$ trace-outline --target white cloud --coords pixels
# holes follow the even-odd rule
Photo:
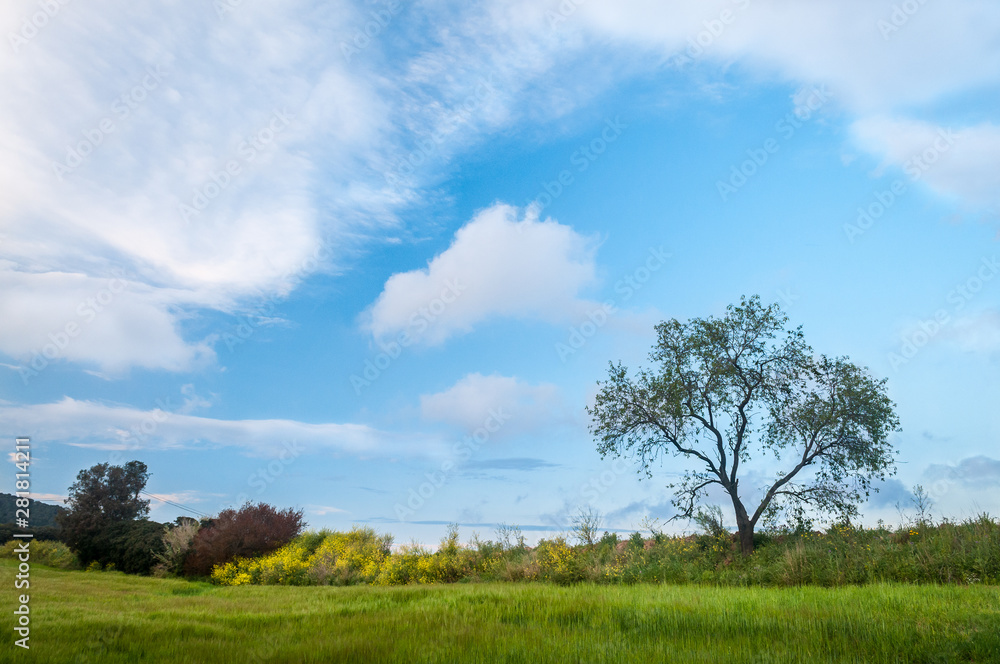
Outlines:
[[[861,147],[903,170],[910,179],[922,181],[940,194],[959,197],[974,203],[988,205],[1000,205],[1000,173],[995,166],[1000,160],[1000,127],[987,123],[972,127],[954,129],[929,123],[881,116],[860,119],[853,124],[852,129],[856,141]]]
[[[152,288],[140,282],[113,276],[105,278],[55,271],[28,273],[0,268],[0,318],[11,323],[0,327],[0,351],[19,360],[22,365],[6,365],[23,373],[25,378],[45,369],[51,361],[64,360],[93,364],[112,374],[119,374],[130,367],[160,368],[177,371],[190,368],[197,363],[214,357],[213,350],[203,343],[186,343],[180,335],[177,318],[168,310],[170,300],[179,301],[181,296]]]
[[[705,44],[698,58],[720,62],[740,60],[757,69],[778,73],[791,80],[806,83],[827,83],[843,104],[862,113],[919,104],[966,89],[992,84],[1000,75],[1000,51],[993,36],[1000,17],[1000,6],[984,0],[967,0],[948,3],[926,3],[886,38],[879,22],[892,18],[895,2],[862,0],[824,0],[797,4],[780,0],[690,0],[686,2],[663,3],[655,0],[622,0],[583,3],[559,29],[573,28],[579,19],[592,32],[673,56],[690,49],[699,52],[692,44]],[[725,23],[721,22],[723,11],[730,12]]]
[[[475,325],[500,316],[558,322],[575,320],[599,305],[579,299],[579,291],[595,282],[595,240],[578,234],[572,228],[551,220],[539,221],[535,209],[529,208],[522,219],[517,220],[517,209],[507,205],[498,204],[479,213],[457,232],[450,247],[430,261],[427,268],[393,275],[387,281],[382,292],[366,313],[364,325],[378,339],[405,332],[415,341],[436,345],[454,335],[470,332]]]
[[[314,514],[320,516],[324,516],[329,514],[348,513],[347,510],[331,506],[315,505],[305,505],[306,508],[310,514]]]
[[[423,455],[440,451],[441,444],[434,439],[411,434],[404,435],[379,430],[363,424],[342,423],[310,423],[280,419],[254,420],[222,420],[157,409],[149,410],[77,400],[67,397],[59,402],[21,406],[0,403],[0,420],[10,437],[15,434],[92,449],[122,452],[137,449],[156,449],[218,447],[235,447],[260,456],[276,456],[292,445],[303,453],[330,451],[359,455]]]
[[[443,422],[470,432],[482,427],[489,420],[502,424],[501,431],[508,435],[513,432],[558,426],[571,421],[571,411],[563,400],[558,388],[551,384],[532,385],[511,377],[496,375],[485,376],[476,372],[464,377],[446,390],[433,394],[421,396],[421,415],[425,420]]]
[[[944,337],[955,343],[964,350],[983,353],[991,353],[1000,351],[1000,311],[995,309],[982,312],[976,315],[964,316],[956,320],[952,326],[944,330]]]

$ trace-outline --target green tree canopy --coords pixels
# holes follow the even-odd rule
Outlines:
[[[64,530],[64,539],[85,564],[94,560],[103,561],[112,559],[112,540],[124,531],[121,524],[146,518],[149,512],[149,501],[140,498],[149,476],[147,466],[139,461],[129,461],[123,466],[112,466],[104,462],[78,473],[76,480],[69,488],[68,511],[59,515],[58,520]]]

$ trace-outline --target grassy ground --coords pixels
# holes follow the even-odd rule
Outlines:
[[[468,584],[391,587],[304,587],[254,586],[222,587],[171,579],[144,578],[115,573],[59,571],[33,565],[31,575],[31,652],[14,647],[10,632],[0,648],[0,661],[84,662],[184,662],[485,662],[734,662],[1000,662],[1000,587],[876,585],[829,588],[723,588],[711,586],[632,585]],[[13,583],[9,583],[3,613],[11,622],[14,598]],[[5,559],[0,565],[9,581],[14,576],[14,563]]]

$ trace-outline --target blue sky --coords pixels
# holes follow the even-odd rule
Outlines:
[[[149,492],[207,515],[247,499],[302,508],[314,528],[369,523],[405,541],[435,542],[449,521],[488,537],[497,522],[520,524],[532,538],[565,529],[578,508],[603,512],[607,527],[626,530],[671,514],[666,483],[685,466],[668,461],[640,482],[633,463],[599,459],[585,413],[610,360],[642,366],[660,320],[718,315],[746,293],[779,303],[818,352],[848,356],[888,381],[901,421],[898,474],[863,511],[869,521],[898,518],[894,506],[915,483],[930,487],[937,513],[957,518],[1000,508],[1000,425],[995,417],[1000,363],[1000,50],[1000,8],[989,2],[762,1],[657,2],[305,2],[125,3],[108,1],[79,4],[15,2],[0,10],[7,51],[0,63],[5,98],[0,107],[0,430],[33,439],[32,487],[38,498],[59,502],[78,471],[97,463],[142,459],[150,468]],[[185,511],[154,499],[151,518],[170,521]]]

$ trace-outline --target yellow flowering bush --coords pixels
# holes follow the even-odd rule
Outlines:
[[[568,583],[582,579],[582,570],[575,550],[567,544],[565,538],[560,536],[552,540],[542,540],[536,550],[537,560],[539,564],[542,578],[559,583]]]
[[[379,536],[371,527],[356,527],[347,533],[332,533],[322,541],[308,561],[309,577],[313,582],[322,585],[346,585],[359,582],[372,583],[377,579],[386,560],[390,556],[391,536]]]
[[[227,564],[214,567],[211,580],[222,585],[260,584],[283,585],[347,585],[353,583],[371,583],[378,577],[383,563],[389,555],[391,536],[380,536],[370,527],[357,527],[346,533],[336,532],[306,533],[273,553],[254,559],[237,559]]]
[[[422,574],[421,569],[422,561],[431,556],[429,552],[417,545],[404,545],[398,552],[386,558],[374,583],[378,585],[402,585],[415,582],[421,582]]]

